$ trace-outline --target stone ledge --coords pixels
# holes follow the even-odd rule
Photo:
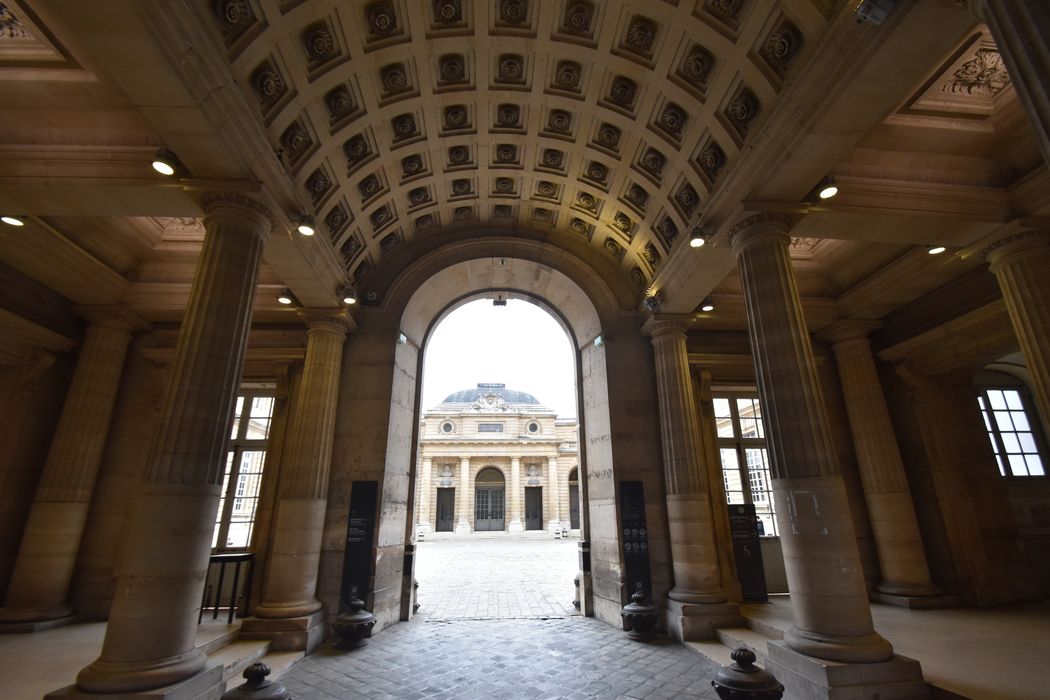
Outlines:
[[[897,654],[889,661],[877,663],[844,663],[809,657],[791,649],[782,641],[770,641],[767,646],[768,652],[767,669],[774,674],[787,690],[787,696],[801,700],[929,700],[930,689],[923,679],[921,667],[918,661]]]
[[[52,698],[77,698],[85,700],[220,700],[224,692],[223,669],[221,665],[215,665],[179,683],[157,689],[127,693],[102,694],[85,692],[72,685],[46,694],[45,700]]]

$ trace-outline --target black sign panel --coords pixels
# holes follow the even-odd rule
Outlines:
[[[619,481],[620,491],[621,534],[623,546],[627,592],[628,596],[633,595],[640,583],[648,601],[652,601],[652,591],[643,484],[639,481]]]
[[[728,504],[730,527],[734,550],[738,579],[741,585],[743,601],[751,602],[766,602],[768,598],[758,532],[758,525],[754,504]]]
[[[356,596],[367,604],[371,589],[373,562],[373,546],[375,538],[378,486],[378,481],[353,481],[351,492],[340,602],[340,612],[348,612],[353,590],[356,588]]]

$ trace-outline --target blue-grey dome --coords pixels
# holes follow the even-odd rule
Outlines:
[[[488,383],[480,383],[476,388],[463,390],[454,393],[445,398],[442,403],[473,403],[477,401],[483,396],[489,394],[497,394],[508,404],[537,404],[541,403],[532,395],[524,392],[506,389],[504,384]]]

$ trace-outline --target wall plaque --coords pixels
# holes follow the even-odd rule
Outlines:
[[[640,583],[648,601],[652,601],[652,593],[648,537],[646,522],[643,483],[639,481],[620,481],[620,501],[621,537],[624,557],[626,593],[628,597],[634,593]]]
[[[743,600],[750,602],[767,602],[768,598],[757,523],[754,504],[729,504],[728,509],[731,535],[733,543],[738,579],[740,583]]]
[[[353,481],[350,499],[340,603],[340,613],[349,612],[353,588],[357,589],[357,597],[366,602],[366,607],[370,609],[368,597],[371,593],[374,560],[373,547],[375,539],[378,486],[378,481]]]

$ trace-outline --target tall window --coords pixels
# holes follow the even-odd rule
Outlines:
[[[761,536],[774,536],[778,534],[775,517],[770,468],[760,403],[757,396],[740,394],[715,395],[713,399],[719,448],[726,494],[728,503],[754,503]]]
[[[266,445],[271,423],[274,400],[271,390],[265,389],[241,390],[237,398],[232,423],[223,487],[213,539],[212,547],[223,550],[245,549],[250,546],[265,457]]]
[[[1026,402],[1020,390],[1014,387],[982,387],[978,402],[1001,476],[1045,476],[1045,469],[1039,451],[1036,431],[1030,420],[1031,412],[1026,409]]]

